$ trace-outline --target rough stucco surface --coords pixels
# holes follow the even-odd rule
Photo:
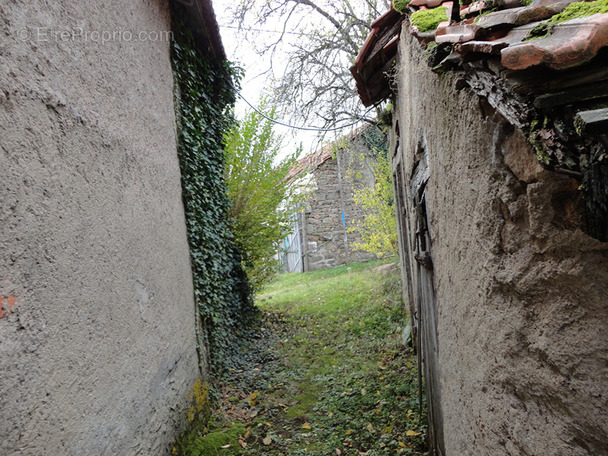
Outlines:
[[[94,42],[83,38],[54,39],[50,32],[80,29],[87,31],[170,31],[169,9],[165,1],[51,1],[3,1],[0,7],[0,171],[0,297],[15,297],[10,314],[6,299],[0,325],[0,454],[102,455],[165,454],[183,417],[187,392],[198,374],[192,284],[176,149],[172,75],[168,40]]]
[[[313,173],[316,190],[306,199],[310,210],[305,213],[306,223],[307,243],[316,243],[316,249],[307,253],[308,271],[338,266],[352,261],[356,262],[377,258],[373,254],[354,248],[354,244],[362,240],[357,232],[346,232],[347,240],[345,244],[345,231],[342,219],[341,204],[343,205],[347,229],[363,217],[363,209],[354,203],[353,193],[357,187],[375,185],[371,164],[374,160],[362,137],[357,137],[349,142],[348,148],[339,151],[340,157],[340,173],[338,169],[338,158],[330,158],[315,169]]]
[[[422,59],[420,47],[404,32],[400,43],[401,63],[398,78],[399,96],[397,106],[400,133],[401,157],[406,186],[414,165],[416,152],[426,147],[429,157],[430,178],[426,188],[434,267],[434,282],[437,300],[439,369],[446,455],[553,455],[574,456],[608,454],[608,246],[587,236],[577,228],[579,217],[576,208],[578,182],[541,169],[524,138],[468,90],[457,91],[452,77],[433,74]]]

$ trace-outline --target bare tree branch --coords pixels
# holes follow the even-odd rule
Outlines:
[[[247,39],[255,42],[258,48],[271,53],[273,72],[278,71],[277,78],[272,82],[271,95],[280,115],[293,121],[317,124],[321,121],[324,126],[343,120],[359,119],[369,121],[359,100],[349,69],[369,32],[371,22],[389,8],[388,0],[365,0],[356,2],[349,0],[242,0],[235,12],[235,18],[244,31],[247,26],[271,25],[280,30],[280,38],[271,40],[261,32],[247,33]],[[298,32],[297,38],[285,33]]]

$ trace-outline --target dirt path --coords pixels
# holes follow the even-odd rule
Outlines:
[[[408,455],[424,455],[426,427],[418,409],[418,388],[414,354],[401,343],[400,335],[406,320],[399,297],[398,280],[395,274],[377,274],[362,265],[359,270],[340,268],[329,271],[281,278],[260,297],[259,304],[263,311],[259,331],[243,355],[242,367],[227,373],[221,391],[221,405],[213,414],[211,422],[201,437],[182,454],[195,455],[319,455],[378,456],[399,454]]]

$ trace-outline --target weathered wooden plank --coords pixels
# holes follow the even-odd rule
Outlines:
[[[526,101],[522,99],[507,88],[503,79],[492,73],[485,71],[477,71],[473,72],[467,72],[464,76],[468,84],[475,93],[480,96],[486,97],[491,106],[503,115],[511,124],[520,128],[527,126],[532,116],[532,110]]]
[[[574,123],[578,134],[582,136],[588,134],[592,135],[597,134],[608,134],[608,108],[601,108],[603,109],[598,109],[580,112],[575,116]]]
[[[548,94],[541,95],[534,100],[534,107],[541,109],[555,107],[585,101],[608,97],[608,81],[602,81],[600,82],[572,88],[567,90]]]
[[[500,75],[507,80],[507,86],[516,92],[521,94],[544,93],[552,91],[559,91],[583,85],[594,83],[601,81],[608,80],[608,67],[603,61],[600,64],[587,66],[560,73],[544,68],[539,68],[521,71],[507,70],[500,71]]]

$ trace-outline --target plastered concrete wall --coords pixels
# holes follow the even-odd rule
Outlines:
[[[307,252],[308,270],[311,271],[341,265],[351,261],[357,262],[377,258],[373,254],[354,248],[354,244],[362,239],[357,232],[346,232],[346,242],[341,210],[344,209],[347,230],[364,215],[361,207],[355,204],[353,196],[355,189],[361,186],[374,186],[374,179],[371,164],[374,160],[362,137],[356,137],[349,142],[349,147],[339,151],[340,157],[340,172],[338,172],[338,158],[331,158],[317,167],[313,172],[316,189],[307,201],[309,209],[305,214],[307,241],[316,243],[316,250]]]
[[[167,1],[27,1],[0,2],[0,295],[3,310],[0,329],[0,455],[165,455],[183,417],[187,392],[198,374],[192,283],[176,151],[174,103],[169,40],[153,37],[171,29]],[[114,38],[101,42],[104,32],[115,33]],[[142,31],[158,34],[137,36]]]
[[[589,237],[579,230],[578,182],[541,169],[522,134],[507,124],[481,100],[466,89],[457,92],[453,77],[433,74],[421,58],[421,50],[408,33],[401,34],[397,113],[402,154],[394,159],[395,166],[401,161],[406,189],[421,148],[428,150],[430,176],[427,186],[427,207],[431,235],[436,299],[439,371],[446,455],[552,455],[573,456],[608,454],[608,246]],[[411,192],[408,188],[410,228],[415,217],[411,208]]]

